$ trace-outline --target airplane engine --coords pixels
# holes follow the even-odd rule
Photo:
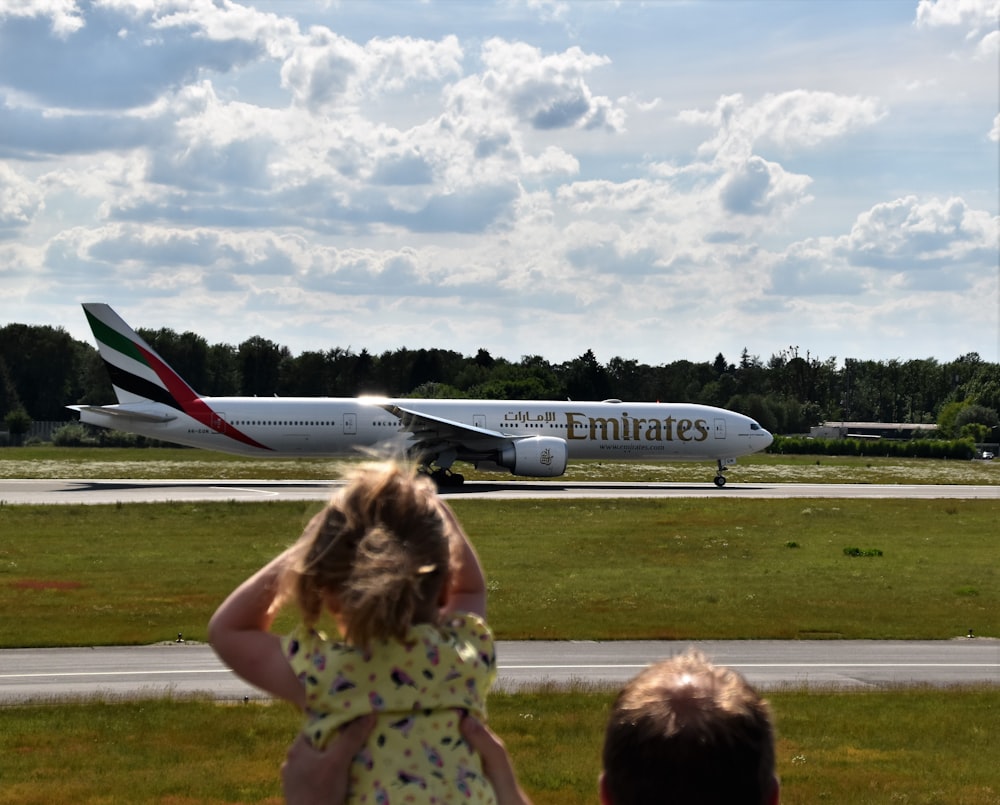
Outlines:
[[[518,440],[501,451],[497,463],[511,471],[513,475],[543,477],[555,477],[563,475],[566,469],[568,454],[566,442],[558,437],[535,436]]]

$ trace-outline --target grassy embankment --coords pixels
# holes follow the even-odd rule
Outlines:
[[[772,500],[724,499],[712,495],[687,499],[486,501],[458,500],[452,504],[474,539],[488,573],[492,625],[502,639],[797,638],[801,637],[943,639],[964,635],[1000,636],[1000,570],[995,562],[999,500]],[[5,506],[0,509],[0,612],[0,647],[150,643],[176,637],[203,640],[208,616],[228,591],[296,537],[318,502],[240,503],[85,506]]]
[[[167,479],[203,478],[222,479],[325,480],[338,477],[344,461],[305,459],[272,460],[240,457],[190,449],[60,448],[46,445],[0,450],[0,478],[122,478]],[[728,474],[732,483],[851,483],[884,484],[1000,484],[1000,462],[883,458],[759,454],[742,458]],[[710,483],[715,474],[712,462],[679,463],[572,461],[561,481],[597,481],[686,483]],[[508,473],[480,473],[466,465],[455,465],[468,479],[515,480]]]
[[[207,700],[154,700],[23,706],[3,710],[0,737],[0,803],[43,805],[50,803],[280,803],[277,768],[298,722],[290,706],[265,704],[225,705]],[[1000,775],[996,763],[997,724],[1000,720],[1000,686],[952,690],[918,689],[844,694],[827,691],[778,691],[770,695],[779,737],[777,759],[784,805],[935,803],[942,805],[996,805],[1000,800]],[[538,805],[578,805],[595,802],[602,729],[613,694],[609,691],[544,691],[493,695],[490,704],[491,725],[505,738],[525,787]]]

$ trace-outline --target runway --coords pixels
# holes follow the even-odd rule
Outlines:
[[[602,482],[468,481],[457,489],[442,489],[442,496],[455,499],[622,498],[657,498],[711,496],[721,498],[831,498],[866,499],[889,498],[935,499],[983,499],[1000,500],[1000,485],[923,485],[730,483],[720,489],[709,483],[614,483]],[[148,502],[205,502],[281,500],[326,500],[338,481],[204,480],[154,480],[15,479],[0,481],[0,505],[108,504]]]
[[[958,638],[945,641],[636,641],[607,642],[565,641],[498,642],[498,689],[511,691],[546,683],[617,687],[651,662],[697,647],[715,662],[736,668],[762,690],[787,687],[857,690],[914,684],[944,686],[980,683],[1000,685],[1000,639]],[[138,696],[203,694],[222,699],[264,698],[264,694],[244,683],[223,667],[207,644],[167,643],[150,646],[5,650],[0,653],[0,705],[84,697],[130,698]]]

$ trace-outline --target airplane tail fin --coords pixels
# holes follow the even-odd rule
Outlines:
[[[102,303],[84,303],[83,307],[96,341],[99,353],[108,371],[119,404],[157,402],[182,411],[188,411],[199,396],[109,305]]]

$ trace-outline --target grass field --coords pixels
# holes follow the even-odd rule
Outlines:
[[[489,581],[490,621],[502,639],[914,638],[945,639],[961,635],[1000,636],[1000,569],[996,561],[1000,500],[775,500],[721,499],[710,497],[679,499],[489,501],[460,499],[453,504],[480,552]],[[150,643],[173,638],[204,639],[207,619],[228,592],[292,540],[319,504],[314,502],[235,503],[231,502],[82,506],[3,506],[0,554],[0,647]]]
[[[996,558],[1000,501],[739,500],[708,497],[665,501],[458,501],[453,505],[478,546],[490,581],[491,621],[501,638],[919,637],[948,638],[967,633],[1000,636],[1000,586]],[[0,505],[0,647],[144,643],[173,638],[201,639],[209,613],[232,587],[293,538],[317,504],[152,504],[87,507],[21,507]],[[234,705],[167,697],[140,701],[43,702],[0,709],[0,803],[197,803],[280,802],[276,770],[299,721],[288,706],[262,704]],[[780,690],[770,694],[779,733],[778,760],[785,804],[828,803],[999,805],[999,685],[950,689],[912,688],[847,693],[825,690]],[[506,739],[527,790],[538,804],[594,803],[599,751],[611,690],[543,690],[491,696],[491,725]],[[0,451],[0,477],[335,478],[341,465],[277,461],[274,467],[189,451],[84,451],[67,460],[49,448]],[[907,462],[796,458],[783,464],[766,455],[735,470],[730,479],[880,483],[997,483],[996,467],[978,462]],[[711,469],[698,465],[588,465],[574,471],[598,473],[602,480],[710,481]]]
[[[46,704],[4,709],[0,741],[0,803],[43,805],[50,803],[280,803],[277,768],[297,725],[297,717],[287,705],[222,705],[204,700],[163,698],[159,700]],[[947,690],[919,688],[846,694],[826,691],[779,691],[770,695],[778,732],[778,764],[784,805],[934,803],[940,805],[996,805],[1000,800],[1000,773],[995,762],[1000,712],[1000,686]],[[538,691],[533,693],[493,695],[490,700],[490,724],[504,737],[525,787],[538,805],[574,805],[595,802],[602,734],[612,691]]]

